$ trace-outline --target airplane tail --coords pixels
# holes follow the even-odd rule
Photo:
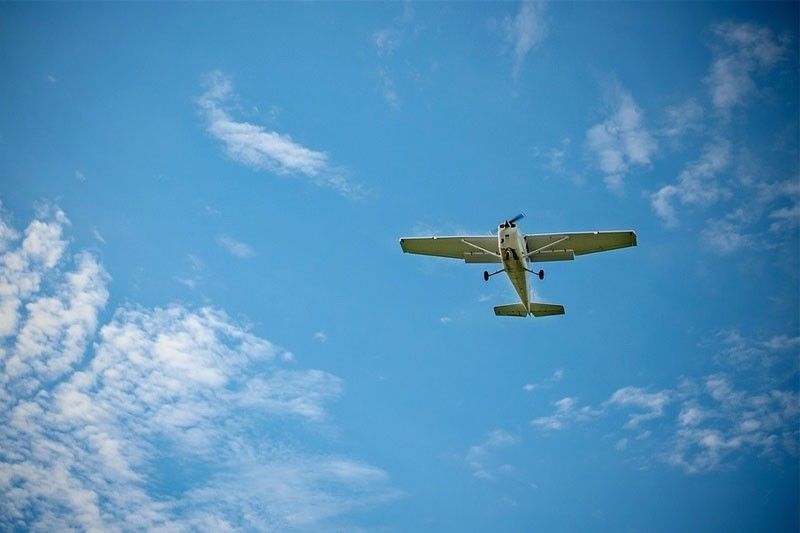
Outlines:
[[[530,314],[536,317],[555,315],[561,315],[565,313],[563,306],[558,304],[551,304],[535,302],[530,302]],[[511,316],[524,317],[529,314],[522,303],[503,305],[494,307],[494,311],[497,316]]]

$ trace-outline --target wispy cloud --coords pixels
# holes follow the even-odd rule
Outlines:
[[[270,131],[260,125],[237,121],[230,115],[229,107],[234,98],[232,79],[217,71],[207,75],[206,91],[197,101],[206,121],[207,132],[223,144],[226,154],[233,160],[258,170],[263,170],[280,175],[303,176],[318,185],[331,188],[347,197],[358,198],[363,195],[362,187],[346,178],[346,170],[332,166],[328,153],[310,149],[295,141],[288,135]]]
[[[465,460],[470,469],[472,470],[473,476],[481,480],[490,481],[494,480],[499,472],[505,470],[502,465],[498,467],[488,466],[495,461],[493,456],[498,450],[519,443],[519,438],[501,429],[497,429],[490,432],[483,441],[476,445],[470,447],[465,456]]]
[[[690,98],[678,104],[669,106],[665,110],[665,125],[661,131],[661,134],[668,138],[678,138],[688,133],[701,131],[703,128],[703,119],[705,115],[705,111],[695,98]]]
[[[777,38],[770,29],[759,25],[727,21],[716,25],[712,29],[715,40],[713,47],[715,57],[705,81],[708,85],[712,101],[716,109],[727,115],[734,107],[743,104],[748,96],[757,89],[755,78],[759,73],[765,72],[787,56],[788,42],[783,38]]]
[[[396,81],[397,73],[390,72],[390,64],[389,57],[399,50],[403,43],[417,36],[421,30],[421,25],[415,22],[415,15],[411,2],[404,2],[402,13],[394,19],[390,25],[375,30],[372,34],[372,42],[378,55],[381,59],[381,65],[377,71],[377,83],[378,89],[386,102],[394,109],[400,109],[401,100]]]
[[[343,380],[322,370],[286,367],[285,351],[248,331],[221,311],[208,307],[193,310],[180,305],[151,309],[129,304],[115,310],[109,322],[98,329],[98,316],[108,300],[108,275],[95,257],[85,252],[66,258],[62,230],[67,221],[62,212],[52,209],[49,218],[33,221],[23,235],[0,223],[0,279],[17,292],[0,294],[4,330],[0,342],[0,497],[0,529],[31,529],[132,530],[319,529],[324,526],[351,529],[341,522],[345,513],[397,497],[384,470],[343,455],[296,450],[291,428],[328,420],[328,404],[343,394]],[[183,479],[179,487],[170,480]]]
[[[622,407],[636,407],[644,410],[646,412],[631,415],[625,425],[626,428],[635,429],[643,422],[657,418],[664,414],[664,409],[670,400],[669,394],[665,391],[661,391],[650,393],[639,387],[625,387],[614,392],[610,398],[605,402],[607,406]]]
[[[378,82],[381,93],[388,104],[395,109],[399,108],[400,104],[400,99],[396,88],[396,84],[390,76],[385,68],[381,68],[378,72]]]
[[[710,205],[727,196],[729,192],[717,179],[718,175],[730,166],[731,154],[731,146],[729,141],[723,138],[719,138],[706,145],[703,152],[699,158],[689,163],[679,175],[675,183],[666,185],[651,195],[651,205],[654,211],[662,220],[665,226],[672,227],[679,225],[679,219],[674,203],[677,198],[682,204],[692,204],[705,206]]]
[[[657,147],[655,137],[644,125],[643,113],[629,92],[616,83],[609,88],[609,96],[611,103],[610,116],[602,122],[591,127],[586,134],[587,147],[595,158],[598,166],[605,175],[604,180],[610,190],[618,192],[624,190],[624,181],[631,168],[649,165]]]
[[[547,33],[547,26],[544,19],[545,3],[538,1],[522,1],[519,5],[519,9],[514,17],[508,16],[503,20],[502,27],[505,39],[513,47],[514,62],[512,72],[513,78],[518,78],[524,65],[525,60],[530,51],[543,40]]]
[[[402,41],[402,33],[398,28],[392,27],[387,27],[375,31],[372,36],[373,42],[380,54],[385,55],[390,55],[399,47]]]
[[[587,421],[596,416],[602,414],[602,410],[595,408],[590,405],[580,406],[578,400],[574,397],[565,397],[557,401],[553,402],[554,411],[551,415],[534,418],[531,422],[532,425],[546,431],[559,431],[566,428],[575,422],[582,422]]]
[[[528,383],[522,387],[525,392],[531,392],[543,386],[548,385],[552,383],[560,381],[564,376],[565,372],[563,368],[558,368],[560,369],[555,370],[551,376],[542,380],[538,382]]]
[[[238,241],[226,235],[219,235],[216,239],[217,244],[236,257],[245,259],[254,256],[255,253],[252,247],[244,242]]]
[[[776,460],[783,455],[797,456],[800,439],[800,396],[790,385],[796,381],[800,340],[797,336],[781,334],[765,338],[749,338],[736,329],[728,329],[701,343],[701,348],[712,352],[714,361],[722,367],[719,372],[698,379],[682,378],[674,388],[654,390],[638,386],[620,387],[598,406],[580,405],[576,398],[568,396],[554,402],[552,414],[536,418],[530,423],[542,431],[551,432],[565,429],[575,422],[583,422],[621,412],[626,414],[626,420],[621,429],[635,434],[634,438],[620,437],[614,447],[619,451],[636,449],[632,453],[677,467],[690,474],[725,469],[743,455],[750,453]]]

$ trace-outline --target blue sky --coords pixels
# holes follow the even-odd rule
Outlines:
[[[796,531],[798,527],[799,327],[798,4],[753,3],[542,3],[6,4],[0,8],[0,220],[0,528],[225,530],[552,531]],[[483,282],[483,266],[401,254],[399,236],[485,233],[520,211],[526,233],[634,228],[639,247],[544,265],[547,277],[533,286],[537,299],[564,304],[566,316],[526,320],[494,317],[492,306],[516,301],[512,287],[499,276]]]

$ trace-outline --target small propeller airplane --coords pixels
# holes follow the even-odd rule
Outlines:
[[[499,316],[535,317],[565,314],[563,305],[529,301],[528,273],[536,275],[540,280],[544,280],[544,270],[533,271],[528,268],[528,262],[574,260],[575,256],[623,248],[638,245],[635,231],[601,231],[570,233],[532,234],[524,235],[515,223],[525,216],[519,214],[498,226],[497,236],[404,237],[399,240],[404,252],[416,254],[462,259],[467,263],[502,263],[503,268],[491,273],[484,271],[483,275],[484,281],[504,271],[520,298],[521,303],[494,306],[494,313]]]

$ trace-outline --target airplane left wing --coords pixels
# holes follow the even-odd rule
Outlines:
[[[501,263],[498,249],[497,236],[456,236],[440,237],[434,236],[432,237],[409,237],[400,239],[400,245],[405,253],[409,253],[461,259],[468,263]]]

